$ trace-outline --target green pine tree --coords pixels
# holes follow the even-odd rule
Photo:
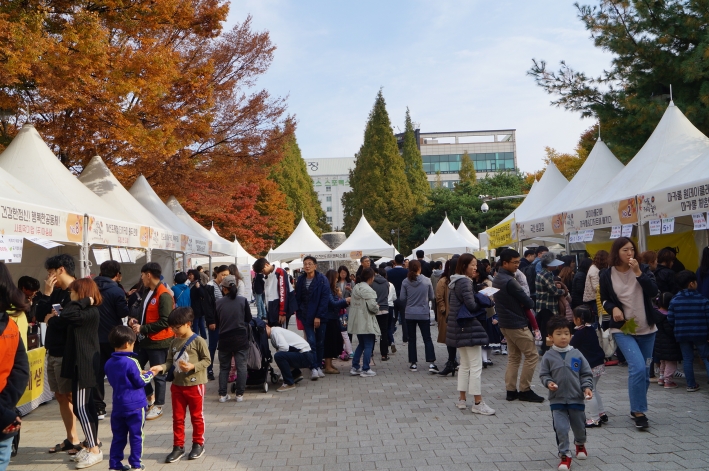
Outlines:
[[[398,150],[397,142],[393,133],[383,94],[380,89],[366,124],[363,143],[356,157],[355,168],[350,171],[350,184],[352,191],[345,193],[342,198],[344,213],[344,230],[349,234],[356,226],[363,212],[375,231],[387,241],[391,238],[390,230],[400,228],[402,241],[408,232],[415,205],[406,176],[404,161]]]
[[[460,182],[461,184],[465,183],[469,183],[473,184],[477,181],[475,167],[474,169],[474,164],[467,151],[466,150],[461,157],[459,174]]]
[[[288,208],[294,215],[294,221],[296,226],[303,215],[318,236],[323,232],[328,232],[332,230],[331,226],[327,223],[326,215],[322,208],[317,194],[314,189],[312,180],[308,174],[306,164],[301,155],[301,151],[294,135],[285,144],[283,159],[272,167],[269,178],[278,184],[281,190],[285,193]]]
[[[404,162],[404,167],[408,183],[413,197],[415,201],[416,212],[418,213],[424,210],[428,204],[431,188],[423,168],[422,156],[416,141],[415,130],[410,115],[409,109],[407,107],[405,118],[405,128],[403,140],[402,155]]]

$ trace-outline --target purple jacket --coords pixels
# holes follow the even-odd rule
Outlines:
[[[105,371],[109,382],[113,389],[113,410],[117,412],[125,412],[147,407],[147,401],[144,388],[152,380],[153,374],[149,372],[142,375],[138,361],[133,352],[114,352],[105,365]]]

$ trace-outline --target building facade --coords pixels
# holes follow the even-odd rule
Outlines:
[[[327,221],[332,227],[335,232],[341,230],[344,224],[344,219],[342,201],[342,195],[351,190],[349,183],[349,171],[353,169],[355,165],[355,157],[348,158],[333,158],[305,159],[308,173],[313,181],[314,188],[317,194],[322,207],[326,214]]]
[[[504,171],[512,171],[517,169],[516,141],[514,129],[484,131],[441,132],[421,133],[417,128],[416,132],[416,140],[422,156],[424,170],[432,187],[436,186],[440,180],[440,186],[452,189],[459,181],[460,160],[466,150],[475,166],[477,178],[483,178],[488,174]],[[400,150],[403,144],[403,134],[396,134]]]

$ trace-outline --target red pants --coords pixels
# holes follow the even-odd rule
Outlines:
[[[205,427],[203,407],[205,392],[205,384],[193,386],[178,386],[172,383],[171,388],[171,394],[173,414],[173,424],[174,446],[184,447],[185,441],[185,427],[186,409],[189,408],[190,417],[193,430],[192,442],[204,445],[204,437]]]

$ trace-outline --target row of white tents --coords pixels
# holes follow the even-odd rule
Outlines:
[[[709,208],[709,139],[694,126],[671,101],[651,136],[626,167],[617,159],[599,137],[592,151],[579,171],[569,183],[553,164],[549,165],[540,181],[535,183],[524,201],[506,219],[480,236],[483,247],[495,248],[525,241],[557,241],[580,245],[608,244],[622,233],[631,233],[638,238],[642,249],[654,249],[653,245],[679,245],[679,235],[686,232],[685,243],[692,251],[706,243],[706,221]],[[655,236],[656,243],[647,241],[650,235]],[[691,234],[692,229],[697,229],[699,234]],[[694,236],[696,244],[690,242]]]
[[[2,213],[0,228],[3,238],[0,251],[7,260],[21,260],[21,266],[10,271],[40,278],[44,276],[43,263],[49,253],[42,247],[51,247],[52,253],[65,252],[76,256],[81,263],[77,270],[82,277],[98,271],[96,256],[91,249],[116,248],[130,249],[131,260],[146,256],[146,260],[160,261],[166,274],[173,268],[176,255],[182,255],[183,263],[192,255],[219,255],[229,257],[232,263],[248,263],[253,259],[236,240],[232,242],[220,237],[213,228],[208,230],[192,219],[173,196],[165,204],[141,175],[127,191],[98,156],[94,157],[77,178],[58,160],[31,124],[26,124],[0,156],[0,206]],[[137,268],[126,267],[123,274],[136,278]],[[38,244],[26,244],[26,239]]]

